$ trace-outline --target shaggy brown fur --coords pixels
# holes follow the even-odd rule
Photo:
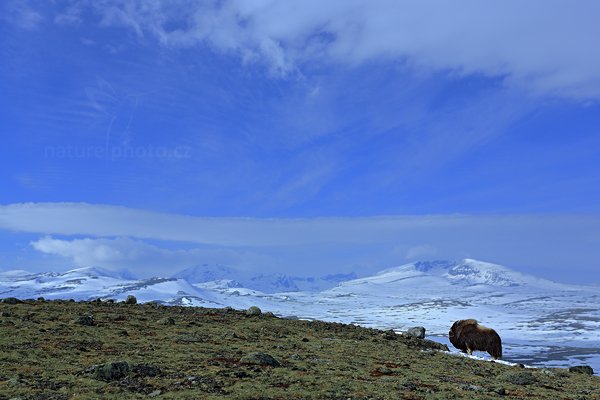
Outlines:
[[[502,346],[501,339],[495,330],[478,324],[476,320],[472,319],[455,321],[449,332],[449,338],[451,343],[458,349],[471,355],[473,351],[486,351],[495,359],[502,358]]]

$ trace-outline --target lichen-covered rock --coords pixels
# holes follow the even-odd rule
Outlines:
[[[412,327],[406,330],[406,335],[416,337],[420,339],[424,339],[425,337],[425,333],[426,331],[424,327],[420,326],[416,327]]]
[[[102,380],[107,382],[121,379],[125,377],[129,374],[130,370],[129,364],[125,361],[117,361],[115,362],[107,363],[102,365],[98,365],[93,367],[94,375],[95,379]]]
[[[261,315],[262,312],[260,308],[256,306],[251,306],[251,307],[247,309],[246,314],[248,316],[257,316]]]
[[[275,358],[270,355],[266,353],[259,352],[255,352],[247,355],[241,358],[240,361],[241,364],[245,364],[265,366],[278,367],[281,365]]]
[[[391,340],[395,340],[399,337],[398,336],[394,330],[390,329],[383,332],[381,335],[384,339]]]
[[[135,296],[131,295],[128,295],[125,301],[124,300],[125,304],[137,304],[137,300]]]
[[[175,325],[175,319],[171,317],[165,317],[167,318],[163,318],[157,321],[159,325]]]
[[[593,375],[594,373],[593,368],[589,366],[585,365],[580,365],[582,366],[573,366],[569,368],[569,372],[582,373],[582,374]]]
[[[239,337],[234,331],[227,331],[223,336],[223,338],[228,339],[228,340],[240,338]]]
[[[481,386],[472,384],[464,384],[460,386],[460,388],[467,391],[484,392],[487,390]]]
[[[93,315],[82,315],[75,318],[75,322],[80,325],[87,326],[94,326],[95,324],[95,320]]]

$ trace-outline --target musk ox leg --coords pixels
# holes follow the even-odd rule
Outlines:
[[[467,347],[467,351],[466,351],[468,355],[472,355],[472,351],[473,351],[471,348]]]

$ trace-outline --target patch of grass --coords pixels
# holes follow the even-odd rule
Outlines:
[[[0,399],[89,399],[108,398],[131,399],[144,397],[163,399],[399,399],[495,399],[499,397],[546,399],[600,399],[600,378],[558,369],[529,370],[443,354],[433,349],[434,343],[377,330],[342,324],[281,319],[265,314],[248,316],[245,311],[98,302],[27,301],[17,304],[0,304]],[[256,352],[269,354],[278,362],[277,366],[240,362],[243,357]],[[93,326],[79,323],[79,316],[93,316]],[[110,374],[111,362],[119,366],[118,373]]]

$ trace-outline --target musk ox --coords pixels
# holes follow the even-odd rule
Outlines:
[[[501,339],[495,330],[478,324],[476,320],[472,319],[455,321],[449,332],[449,340],[456,348],[471,355],[473,351],[487,351],[494,359],[498,359],[502,357],[502,346]]]

